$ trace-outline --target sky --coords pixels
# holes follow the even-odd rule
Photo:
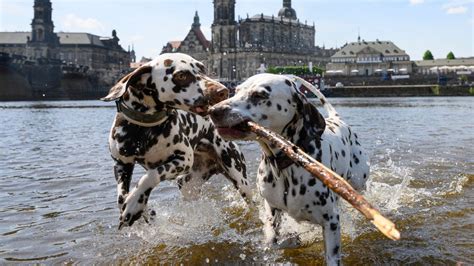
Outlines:
[[[391,41],[409,54],[412,60],[420,60],[426,50],[430,50],[436,58],[444,58],[451,50],[457,58],[474,56],[474,0],[293,0],[292,5],[301,21],[316,25],[316,36],[315,45],[335,48],[357,40],[358,33],[366,41],[384,40]],[[195,11],[198,11],[201,21],[201,29],[209,40],[211,36],[211,26],[213,18],[213,9],[212,0],[52,0],[55,31],[72,32],[86,32],[102,36],[110,36],[113,29],[117,30],[121,45],[126,49],[133,44],[138,58],[144,57],[156,57],[167,42],[173,40],[183,40],[190,29]],[[30,31],[34,0],[0,0],[0,31]],[[267,15],[277,14],[282,5],[282,0],[236,0],[236,19],[263,13]]]

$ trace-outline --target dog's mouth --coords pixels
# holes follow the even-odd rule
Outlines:
[[[208,113],[208,106],[206,105],[196,105],[192,107],[191,106],[190,111],[201,116],[206,116]]]
[[[250,130],[247,122],[251,121],[249,120],[244,120],[244,121],[229,127],[221,127],[217,126],[218,131],[221,136],[227,139],[243,139],[247,137],[250,133]]]

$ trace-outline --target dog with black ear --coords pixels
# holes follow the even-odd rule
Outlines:
[[[301,83],[312,87],[312,85],[297,77],[268,74],[259,74],[250,78],[236,88],[236,92],[234,96],[215,105],[209,111],[219,133],[228,140],[255,140],[261,145],[263,156],[257,173],[257,187],[265,203],[265,217],[263,221],[267,244],[283,247],[298,246],[301,240],[297,237],[282,240],[279,236],[279,228],[281,220],[281,212],[285,212],[297,221],[307,221],[323,226],[326,261],[328,265],[339,265],[341,258],[341,243],[339,213],[337,203],[338,197],[319,180],[315,178],[301,166],[295,163],[267,140],[258,137],[248,129],[247,122],[252,121],[273,131],[278,133],[343,177],[355,188],[360,190],[364,188],[369,172],[368,158],[361,146],[357,136],[341,118],[320,92],[314,88],[314,92],[328,113],[328,117],[324,117],[313,104],[299,90]]]
[[[209,78],[202,63],[185,54],[174,53],[172,54],[163,54],[154,60],[138,68],[121,79],[102,100],[116,102],[117,112],[109,137],[109,147],[112,157],[115,162],[114,172],[117,183],[117,201],[120,212],[120,227],[130,226],[143,215],[151,192],[161,181],[177,179],[181,191],[188,196],[199,192],[201,184],[215,174],[221,173],[234,184],[243,197],[250,198],[252,192],[246,174],[245,158],[235,143],[222,139],[210,119],[206,117],[209,106],[227,98],[229,91],[225,86]],[[140,178],[135,187],[130,191],[133,170],[137,163],[146,169],[146,174]]]

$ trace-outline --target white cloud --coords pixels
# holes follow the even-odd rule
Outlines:
[[[447,14],[462,14],[467,13],[468,8],[464,6],[455,6],[453,7],[449,7],[445,8]]]
[[[468,7],[471,6],[474,1],[474,0],[450,0],[446,2],[448,3],[442,4],[442,8],[446,13],[451,15],[456,14],[463,14],[467,13],[469,9]]]
[[[67,14],[62,20],[62,26],[64,31],[80,31],[93,32],[104,33],[105,31],[105,26],[99,20],[92,18],[82,18],[74,14]]]
[[[410,0],[410,4],[413,5],[423,4],[424,2],[424,0]]]

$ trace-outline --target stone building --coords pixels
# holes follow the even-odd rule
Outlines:
[[[315,26],[300,22],[295,11],[291,6],[291,0],[283,0],[283,6],[276,16],[260,14],[237,20],[235,18],[235,0],[214,0],[214,20],[212,26],[212,38],[206,54],[207,60],[199,59],[206,62],[210,73],[222,80],[243,80],[271,66],[306,66],[311,63],[315,66],[324,66],[336,51],[335,49],[326,49],[315,46]],[[202,58],[204,53],[200,52],[199,54],[188,48],[188,44],[183,41],[177,49],[173,49],[173,42],[168,43],[163,52],[185,52],[196,58]]]
[[[34,5],[34,16],[31,24],[32,28],[32,32],[0,32],[0,51],[12,55],[17,55],[24,56],[29,60],[45,59],[52,60],[59,60],[63,63],[85,66],[91,69],[115,69],[119,70],[129,68],[130,63],[133,59],[134,51],[126,51],[120,46],[116,31],[112,30],[112,37],[103,37],[87,33],[60,32],[58,33],[54,32],[54,24],[52,20],[52,5],[50,0],[35,0]]]
[[[407,74],[412,73],[412,63],[408,54],[390,41],[370,41],[360,40],[360,36],[357,42],[354,42],[346,44],[336,53],[331,58],[331,62],[326,67],[326,74],[343,75],[366,76],[385,73],[389,72],[397,74]]]

